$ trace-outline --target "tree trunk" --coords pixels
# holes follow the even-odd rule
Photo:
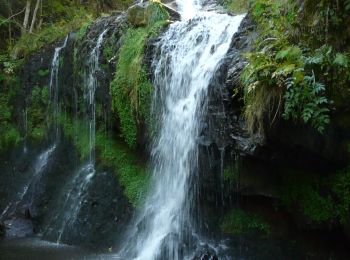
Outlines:
[[[9,34],[9,46],[11,50],[12,48],[12,24],[10,20],[8,28]],[[8,0],[8,4],[9,16],[11,17],[13,14],[12,9],[12,5],[10,0]]]
[[[38,30],[41,30],[41,28],[43,21],[43,14],[42,9],[43,3],[44,2],[40,1],[40,18],[38,26],[37,25]]]
[[[23,23],[22,34],[26,33],[28,25],[29,17],[30,14],[31,0],[27,0],[26,3],[26,7],[24,19]]]
[[[38,0],[36,2],[36,3],[33,15],[31,24],[30,28],[29,33],[32,33],[33,32],[36,20],[37,12],[39,8],[40,2],[42,1]]]

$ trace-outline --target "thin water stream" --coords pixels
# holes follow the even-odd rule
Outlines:
[[[89,138],[89,161],[82,165],[74,174],[64,187],[62,192],[63,196],[62,201],[56,214],[49,222],[44,233],[54,233],[57,243],[65,242],[64,241],[67,231],[71,232],[76,222],[85,197],[86,197],[91,181],[95,174],[95,138],[96,119],[95,112],[96,108],[95,99],[95,94],[98,83],[96,76],[96,74],[99,69],[99,58],[104,37],[107,31],[106,28],[99,36],[97,41],[90,54],[88,61],[87,81],[86,82],[85,97],[87,109],[87,119]]]

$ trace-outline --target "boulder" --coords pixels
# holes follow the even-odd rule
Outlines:
[[[139,27],[146,26],[147,24],[147,16],[146,14],[147,4],[138,4],[129,8],[127,14],[127,18],[128,22],[134,26]]]
[[[127,19],[129,23],[136,27],[140,27],[147,26],[147,25],[153,14],[151,8],[149,8],[150,6],[149,2],[143,2],[145,3],[140,3],[132,6],[128,9],[127,14]],[[181,19],[181,15],[171,6],[162,4],[163,3],[156,3],[161,6],[160,7],[164,9],[168,12],[170,20],[174,20],[173,21]]]

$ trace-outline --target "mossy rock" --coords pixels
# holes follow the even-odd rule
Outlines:
[[[270,235],[270,226],[262,217],[252,213],[239,209],[235,209],[226,214],[221,225],[221,228],[224,233],[235,235],[244,235],[255,234]]]
[[[171,18],[174,20],[180,20],[180,15],[176,11],[164,5],[158,1],[151,1],[148,3],[144,3],[135,5],[129,8],[127,14],[127,19],[129,23],[135,27],[144,27],[148,26],[152,24],[156,21],[163,20],[167,20]]]
[[[140,27],[148,25],[147,24],[147,14],[146,10],[148,5],[144,5],[140,4],[141,5],[135,5],[128,9],[128,14],[127,18],[129,23],[136,27]]]

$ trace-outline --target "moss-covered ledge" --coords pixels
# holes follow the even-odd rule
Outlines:
[[[112,107],[114,112],[119,119],[121,127],[121,134],[123,138],[130,147],[136,147],[138,132],[142,127],[145,123],[149,128],[151,98],[153,91],[153,87],[147,76],[146,69],[143,64],[143,59],[146,42],[149,37],[154,37],[160,30],[164,26],[168,23],[170,17],[164,6],[159,1],[151,1],[146,4],[135,5],[128,10],[128,19],[130,26],[125,32],[122,39],[122,44],[117,55],[118,59],[114,79],[110,85],[110,91],[112,98]]]

